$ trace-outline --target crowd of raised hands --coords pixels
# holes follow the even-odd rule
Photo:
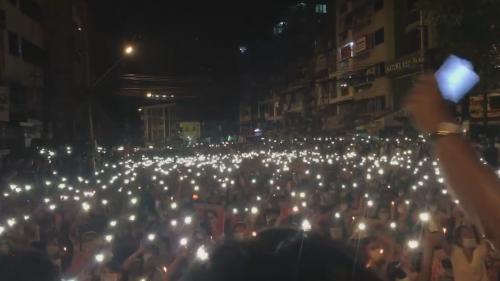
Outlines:
[[[53,274],[60,280],[179,280],[186,276],[192,263],[210,263],[211,251],[224,241],[257,239],[262,231],[271,228],[291,228],[341,242],[353,250],[355,259],[383,280],[497,280],[498,258],[493,246],[483,236],[482,226],[473,224],[462,210],[460,201],[451,195],[437,160],[430,153],[429,141],[421,135],[384,137],[352,134],[339,137],[271,139],[266,138],[254,143],[227,143],[159,149],[130,149],[100,150],[100,163],[95,172],[87,173],[79,168],[82,160],[71,146],[53,150],[41,148],[14,171],[5,172],[1,188],[0,211],[0,238],[4,255],[22,250],[43,253],[54,265]]]

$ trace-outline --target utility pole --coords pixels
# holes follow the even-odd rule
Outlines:
[[[85,75],[86,89],[85,93],[87,100],[87,105],[89,124],[89,138],[91,150],[90,153],[92,168],[95,173],[96,167],[96,159],[95,154],[96,150],[94,130],[93,119],[92,103],[91,82],[90,57],[89,31],[89,27],[87,13],[85,13],[84,18],[83,28],[84,28],[83,38],[85,50]]]
[[[420,24],[419,22],[420,28],[420,54],[422,61],[421,66],[421,70],[423,74],[425,71],[425,33],[424,18],[423,11],[421,8],[420,13]]]

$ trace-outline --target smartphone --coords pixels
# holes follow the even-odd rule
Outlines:
[[[444,99],[457,103],[459,101],[478,83],[480,79],[478,75],[474,72],[472,64],[467,60],[454,55],[450,55],[435,74],[438,85]]]

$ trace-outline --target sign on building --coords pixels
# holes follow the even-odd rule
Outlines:
[[[353,49],[354,55],[355,55],[364,51],[367,50],[367,38],[368,37],[364,36],[355,41],[354,46],[354,51]]]
[[[412,55],[398,59],[392,62],[386,64],[385,74],[390,75],[399,75],[408,73],[413,72],[417,70],[421,67],[424,62],[424,60],[422,56],[418,53]]]

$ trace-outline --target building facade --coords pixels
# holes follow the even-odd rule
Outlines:
[[[240,133],[244,135],[252,134],[257,129],[269,132],[308,130],[308,131],[321,129],[321,122],[328,113],[328,98],[335,89],[330,85],[334,79],[332,74],[335,68],[335,40],[334,1],[328,0],[320,1],[314,0],[300,2],[286,8],[282,14],[278,16],[270,29],[272,36],[266,42],[267,52],[261,56],[267,58],[260,66],[254,67],[254,72],[243,77],[245,82],[240,108]],[[248,78],[253,75],[254,79]]]
[[[252,131],[248,124],[254,129],[270,123],[275,125],[270,127],[285,131],[287,127],[294,127],[302,132],[309,131],[322,132],[341,129],[362,129],[368,127],[381,129],[385,127],[402,126],[401,120],[407,118],[400,111],[402,102],[416,75],[421,74],[425,66],[432,64],[432,52],[436,46],[436,35],[433,28],[422,18],[414,0],[339,0],[322,2],[312,1],[303,4],[314,8],[311,27],[314,31],[307,39],[312,47],[303,55],[294,54],[286,60],[288,64],[276,73],[277,78],[258,99],[257,106],[253,107],[248,104],[248,98],[241,100],[240,121],[247,126],[245,130]],[[285,36],[290,23],[281,18],[273,30]]]
[[[40,1],[30,0],[10,0],[1,2],[0,11],[1,15],[0,50],[0,127],[0,139],[3,147],[30,146],[32,139],[41,138],[43,127],[43,113],[42,109],[45,87],[44,79],[45,45],[46,40],[43,23],[43,8]]]
[[[85,62],[88,55],[85,29],[87,25],[85,0],[56,0],[52,1],[32,0],[4,0],[0,4],[0,145],[5,148],[16,148],[29,147],[37,139],[50,139],[54,136],[62,142],[68,143],[74,141],[74,134],[78,130],[75,122],[82,121],[76,116],[83,110],[78,107],[84,99],[85,82],[87,74]]]
[[[144,143],[151,145],[164,145],[179,135],[177,122],[176,105],[171,103],[172,104],[159,104],[140,107],[141,116],[144,123]]]
[[[337,2],[337,65],[337,93],[333,102],[336,106],[337,122],[336,126],[353,127],[363,124],[394,108],[394,103],[391,96],[392,91],[390,79],[385,76],[385,63],[394,60],[395,56],[393,32],[394,34],[394,0],[386,0],[365,1],[360,0],[342,0]]]

